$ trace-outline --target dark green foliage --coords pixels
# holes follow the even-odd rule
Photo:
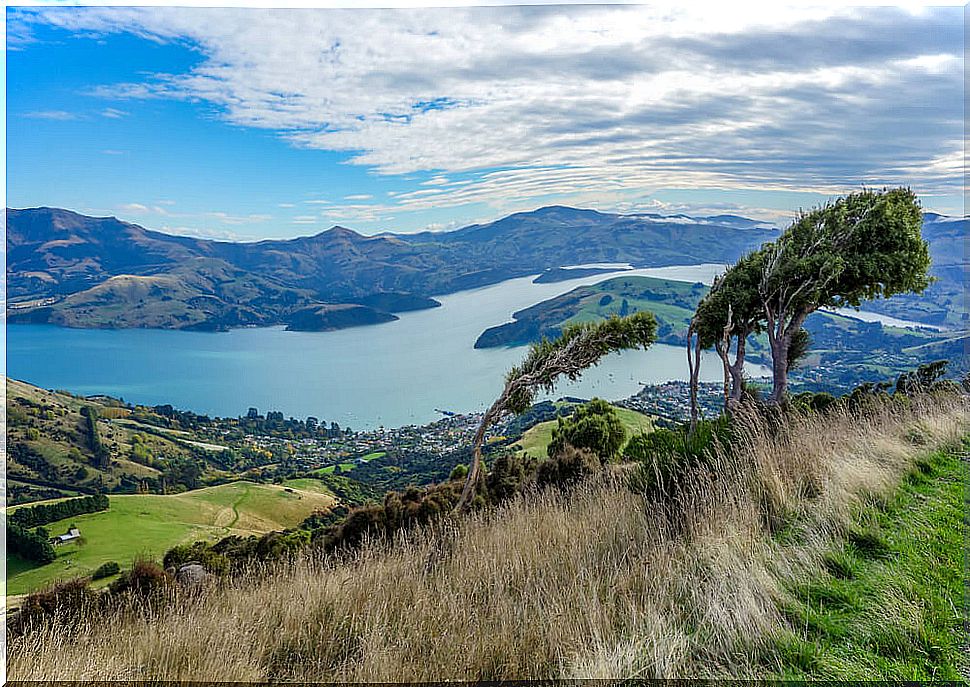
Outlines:
[[[541,487],[553,486],[564,487],[569,487],[594,474],[600,470],[602,466],[601,459],[589,449],[575,447],[567,443],[561,447],[559,451],[539,464],[536,473],[536,484]]]
[[[846,196],[799,216],[778,240],[763,247],[765,266],[757,289],[764,308],[773,360],[773,404],[786,404],[791,345],[809,314],[823,307],[859,306],[862,301],[889,297],[902,293],[921,293],[930,283],[928,246],[921,236],[922,214],[917,196],[909,189],[898,188],[879,191],[866,189]]]
[[[827,392],[803,392],[792,397],[791,402],[791,408],[805,412],[824,412],[838,400],[833,395]]]
[[[382,503],[354,509],[340,525],[315,535],[326,550],[357,546],[366,536],[377,537],[391,536],[395,531],[411,525],[424,525],[451,511],[458,502],[462,486],[459,481],[451,481],[423,488],[411,487],[401,492],[389,492]]]
[[[81,408],[81,414],[85,419],[85,426],[88,437],[89,448],[92,452],[97,467],[104,469],[110,467],[110,455],[107,449],[102,444],[97,426],[98,412],[94,406],[85,406]]]
[[[341,503],[325,511],[316,511],[302,521],[299,526],[300,529],[307,530],[311,532],[337,524],[345,518],[350,512],[350,507]]]
[[[789,372],[798,367],[808,354],[812,344],[811,334],[804,328],[800,328],[793,333],[788,351],[787,368]]]
[[[13,522],[7,522],[7,551],[17,555],[26,560],[43,565],[54,561],[56,557],[55,551],[49,540],[49,533],[42,528],[30,530]]]
[[[223,576],[229,572],[230,563],[227,557],[213,550],[212,546],[204,541],[198,541],[191,544],[180,545],[169,550],[164,556],[162,563],[163,567],[167,570],[173,569],[177,571],[180,566],[190,563],[197,563],[201,565],[209,572],[216,575]]]
[[[930,390],[936,382],[942,379],[946,372],[948,360],[939,360],[921,365],[915,370],[901,374],[897,379],[895,388],[897,393],[909,395]]]
[[[464,479],[467,475],[468,469],[467,465],[463,464],[459,464],[454,467],[449,475],[449,480],[460,480]]]
[[[71,618],[76,619],[82,615],[84,611],[92,608],[98,599],[98,595],[89,585],[90,580],[86,578],[77,578],[70,580],[57,582],[45,589],[29,594],[23,602],[17,623],[21,628],[33,622],[57,615],[62,622]]]
[[[91,576],[92,580],[101,579],[116,574],[120,572],[120,568],[119,563],[112,561],[103,564],[94,571]]]
[[[180,559],[178,565],[195,560],[212,572],[222,575],[225,571],[221,562],[223,557],[228,563],[228,571],[241,570],[247,564],[253,562],[263,562],[283,559],[305,548],[311,541],[314,532],[309,529],[300,529],[272,532],[259,536],[241,537],[237,535],[226,537],[211,546],[206,545],[206,551],[201,555],[202,561],[197,551],[194,557],[169,552],[165,555],[172,561]],[[198,546],[203,543],[198,542],[192,546]]]
[[[695,330],[700,338],[702,348],[710,348],[721,339],[727,321],[728,309],[730,305],[733,329],[731,335],[735,337],[742,334],[745,339],[750,334],[759,332],[763,325],[764,313],[758,290],[763,267],[764,252],[759,250],[748,253],[716,280],[710,291],[699,303],[696,310],[694,321]]]
[[[845,397],[845,401],[850,409],[855,409],[860,407],[867,403],[889,398],[889,390],[894,387],[892,382],[866,382],[857,386]]]
[[[503,452],[497,456],[486,478],[486,484],[489,498],[492,503],[499,503],[511,497],[520,491],[524,483],[533,473],[535,469],[535,462],[533,458],[508,452]]]
[[[50,504],[41,504],[33,506],[19,508],[9,515],[9,522],[24,527],[35,527],[78,515],[103,511],[109,508],[109,498],[105,495],[99,494],[90,496],[69,499]]]
[[[676,492],[682,485],[682,478],[694,467],[708,463],[717,447],[730,451],[731,443],[730,422],[725,416],[714,420],[699,421],[692,432],[687,424],[671,429],[661,428],[632,438],[624,450],[624,457],[628,460],[640,463],[630,479],[630,487],[640,493],[649,494],[664,493],[668,494]]]
[[[166,483],[177,490],[181,488],[191,490],[199,487],[204,465],[198,460],[192,457],[174,456],[166,461],[162,471]]]
[[[601,399],[594,398],[588,403],[578,407],[568,419],[559,418],[557,426],[553,430],[552,439],[547,448],[548,455],[552,457],[562,453],[567,445],[591,451],[604,463],[615,458],[618,454],[626,438],[626,432],[613,406]]]
[[[544,339],[531,345],[525,360],[518,366],[512,368],[507,375],[507,386],[511,389],[503,408],[518,414],[526,411],[531,406],[537,391],[551,391],[562,375],[573,382],[587,369],[609,353],[621,350],[649,347],[655,339],[656,323],[651,313],[639,312],[624,318],[614,317],[599,323],[580,323],[567,326],[559,337],[553,340]]]
[[[174,577],[153,561],[142,559],[136,559],[133,563],[131,569],[123,574],[110,585],[109,589],[112,594],[121,594],[128,593],[145,597],[156,596],[174,588]]]

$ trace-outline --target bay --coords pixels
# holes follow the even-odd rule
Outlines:
[[[524,357],[525,347],[476,350],[472,345],[484,329],[510,320],[513,312],[583,285],[596,283],[615,275],[605,273],[549,284],[532,284],[533,276],[509,280],[494,285],[437,297],[442,307],[400,315],[399,321],[332,332],[289,332],[280,327],[238,329],[216,333],[139,329],[108,330],[70,329],[46,325],[8,325],[7,330],[7,375],[42,387],[64,389],[83,395],[106,394],[141,404],[170,403],[179,408],[212,415],[238,416],[251,406],[301,418],[309,415],[356,429],[422,424],[442,417],[437,409],[459,412],[483,411],[501,390],[505,371]],[[686,356],[683,348],[658,344],[646,350],[611,355],[576,382],[560,384],[549,397],[595,395],[612,400],[626,398],[646,384],[687,378]],[[616,275],[642,275],[709,284],[724,265],[704,264],[616,271]],[[702,380],[719,381],[720,361],[710,352],[702,369]],[[767,368],[752,365],[747,372],[756,377],[768,374]]]

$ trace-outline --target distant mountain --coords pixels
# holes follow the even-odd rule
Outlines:
[[[216,329],[252,325],[288,324],[295,327],[339,327],[391,320],[391,313],[438,305],[431,297],[569,265],[623,262],[639,267],[731,261],[776,234],[753,220],[728,215],[700,218],[613,214],[553,205],[445,233],[390,234],[368,237],[339,226],[313,236],[245,243],[206,240],[165,234],[114,218],[94,218],[58,208],[7,209],[8,322],[44,322],[73,327],[138,327]]]

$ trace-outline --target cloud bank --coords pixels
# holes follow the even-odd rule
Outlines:
[[[963,167],[963,38],[961,9],[825,8],[768,8],[762,5],[748,10],[734,6],[704,12],[635,6],[498,7],[421,10],[277,10],[181,8],[51,8],[11,11],[7,29],[17,47],[30,43],[32,25],[43,23],[89,36],[127,33],[158,42],[177,42],[198,53],[198,62],[187,72],[150,74],[141,82],[100,84],[91,94],[113,101],[161,98],[204,102],[232,125],[271,130],[294,146],[343,152],[349,161],[385,175],[427,174],[425,183],[385,199],[353,195],[321,214],[334,220],[479,203],[501,208],[520,207],[551,195],[621,204],[660,188],[754,189],[839,193],[862,185],[907,184],[924,194],[961,194]],[[123,116],[124,110],[107,108],[104,116]]]

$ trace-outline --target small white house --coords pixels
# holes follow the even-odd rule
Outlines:
[[[66,534],[58,535],[52,539],[52,543],[56,545],[66,543],[80,538],[80,531],[76,528],[71,528]]]

